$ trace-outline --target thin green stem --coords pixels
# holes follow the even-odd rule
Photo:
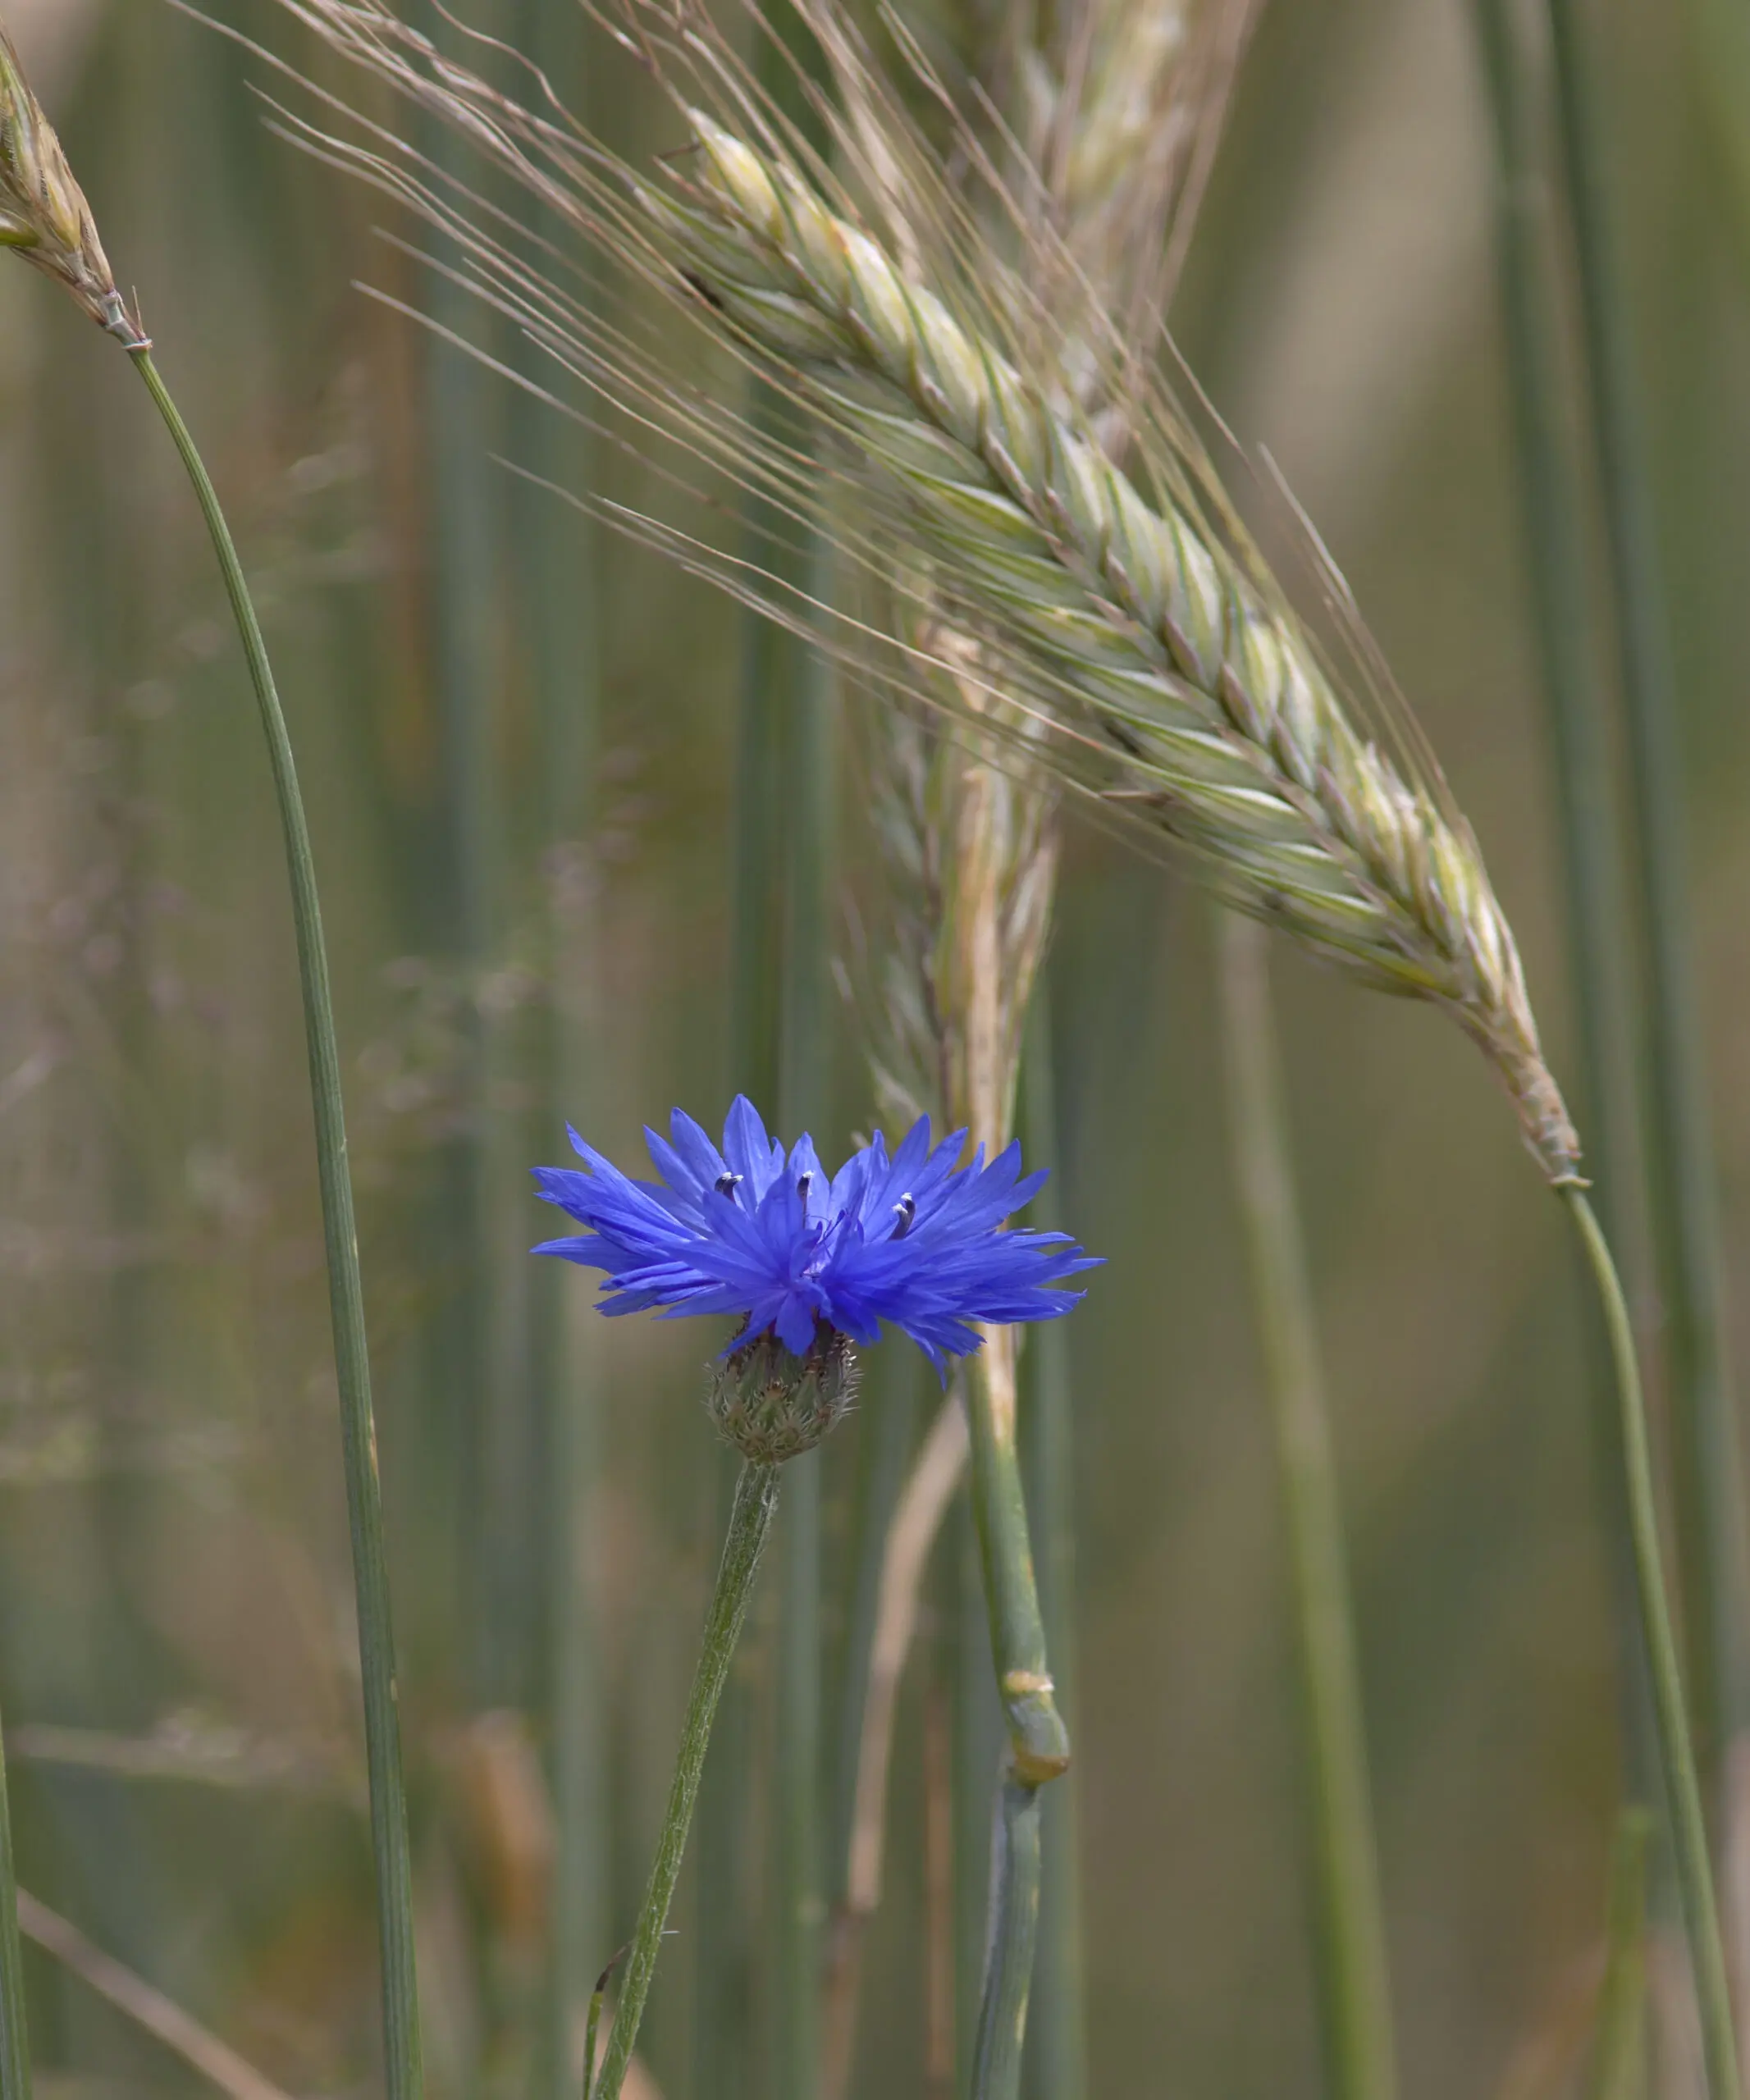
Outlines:
[[[1039,1577],[1053,1675],[1067,1703],[1073,1705],[1075,1689],[1075,1453],[1068,1330],[1063,1322],[1048,1322],[1030,1330],[1022,1360],[1021,1438],[1026,1487],[1040,1539]],[[1039,2100],[1084,2100],[1088,2088],[1085,1955],[1083,1947],[1076,1778],[1074,1770],[1050,1790],[1044,1805],[1042,1895],[1027,2079]],[[1023,1069],[1023,1115],[1026,1155],[1036,1166],[1058,1162],[1060,1150],[1049,975],[1035,988],[1028,1013]],[[1031,1206],[1030,1222],[1047,1230],[1060,1225],[1055,1177]]]
[[[1553,753],[1565,881],[1570,979],[1579,1021],[1577,1103],[1612,1244],[1625,1246],[1638,1160],[1625,960],[1632,951],[1598,678],[1590,646],[1585,542],[1574,463],[1564,436],[1560,321],[1547,221],[1548,195],[1538,145],[1529,69],[1509,0],[1474,0],[1496,153],[1496,246],[1508,381],[1520,482],[1533,621]],[[1590,1380],[1620,1661],[1629,1791],[1649,1799],[1654,1785],[1654,1730],[1635,1626],[1633,1576],[1623,1545],[1628,1522],[1620,1501],[1620,1459],[1614,1449],[1604,1342],[1594,1328],[1589,1343],[1597,1360]]]
[[[17,1889],[3,1743],[0,1741],[0,2100],[30,2100],[31,2082],[25,1994],[17,1911]]]
[[[1301,1696],[1317,1911],[1322,2016],[1332,2092],[1340,2100],[1391,2100],[1397,2084],[1389,1975],[1341,1501],[1305,1248],[1293,1184],[1287,1111],[1268,983],[1264,929],[1231,913],[1223,924],[1221,975],[1234,1169],[1276,1445]]]
[[[1723,1748],[1750,1720],[1750,1614],[1741,1448],[1725,1360],[1720,1235],[1688,927],[1688,879],[1670,632],[1645,462],[1626,301],[1619,280],[1607,187],[1596,39],[1575,0],[1548,0],[1560,139],[1574,249],[1611,586],[1609,596],[1627,724],[1648,996],[1645,1007],[1652,1236],[1661,1290],[1688,1664],[1707,1796],[1716,1796]]]
[[[991,1864],[991,1930],[972,2065],[971,2100],[1012,2100],[1019,2090],[1040,1901],[1042,1789],[1010,1778],[1003,1786],[993,1837],[994,1853]]]
[[[418,2100],[422,2078],[409,1849],[400,1751],[393,1636],[363,1294],[328,968],[310,842],[288,733],[244,573],[210,477],[145,345],[130,351],[182,460],[207,523],[245,655],[267,740],[288,864],[310,1072],[355,1588],[380,1942],[388,2100]]]
[[[1069,1769],[1070,1743],[1048,1665],[1046,1636],[1032,1555],[1017,1438],[1014,1329],[985,1329],[984,1346],[968,1364],[966,1385],[971,1449],[971,1494],[998,1696],[1009,1740],[994,1843],[986,1954],[971,2080],[975,2100],[1017,2100],[1039,1917],[1040,1863],[1040,1788]]]
[[[1695,1981],[1710,2100],[1740,2100],[1737,2046],[1702,1800],[1661,1553],[1649,1433],[1633,1328],[1608,1243],[1583,1190],[1570,1184],[1558,1191],[1571,1215],[1596,1283],[1616,1373],[1622,1459],[1631,1541],[1679,1886]]]
[[[749,1459],[742,1463],[738,1477],[728,1532],[708,1614],[656,1858],[639,1916],[595,2100],[617,2100],[629,2065],[682,1862],[714,1719],[749,1605],[754,1581],[777,1504],[779,1468]]]
[[[729,1081],[770,1114],[778,1100],[783,1044],[784,919],[783,910],[784,829],[784,691],[793,674],[798,644],[773,623],[750,611],[742,618],[733,813],[732,947],[729,970]],[[693,2041],[695,2087],[718,2100],[739,2100],[750,2087],[755,1971],[748,1946],[750,1784],[754,1730],[748,1689],[738,1682],[730,1686],[716,1751],[707,1769],[699,1817],[697,1970]],[[747,499],[743,536],[747,555],[801,581],[800,558],[783,538],[781,514],[754,494]],[[760,427],[776,427],[779,406],[769,388],[756,387],[750,411]],[[726,1499],[733,1456],[724,1446],[715,1491]]]
[[[1647,2100],[1647,2049],[1646,1939],[1649,1856],[1653,1833],[1652,1819],[1644,1809],[1631,1806],[1620,1816],[1613,1852],[1607,1919],[1606,1965],[1585,2089],[1585,2100]]]
[[[1061,1775],[1070,1765],[1070,1743],[1049,1669],[1045,1631],[1033,1559],[1017,1439],[1014,1330],[988,1327],[982,1348],[968,1361],[966,1389],[971,1447],[971,1490],[998,1695],[1008,1732],[1016,1780],[1025,1785],[1040,1785]]]
[[[783,1528],[784,1586],[779,1637],[776,1773],[776,1917],[773,1968],[775,2100],[816,2100],[819,2076],[823,1926],[822,1600],[822,1452],[816,1450],[793,1461]],[[834,694],[821,660],[793,647],[784,692],[784,932],[779,1121],[788,1134],[825,1128],[829,1119],[830,924],[835,760]],[[816,567],[823,559],[817,546],[809,551]]]
[[[548,1732],[555,1837],[548,1959],[545,2090],[549,2100],[577,2100],[576,2024],[605,1933],[608,1801],[605,1685],[587,1561],[600,1504],[602,1386],[595,1310],[555,1262],[537,1264],[536,1381],[546,1422]],[[548,996],[539,1063],[544,1138],[570,1122],[589,1128],[600,1101],[596,884],[586,878],[598,812],[595,780],[601,710],[598,527],[576,509],[554,501],[551,491],[525,484],[511,491],[515,578],[539,730]],[[519,44],[571,107],[588,111],[591,86],[583,10],[522,0]],[[566,487],[592,486],[596,470],[593,434],[519,391],[510,409],[519,455],[542,463]],[[519,332],[514,354],[531,377],[546,354]],[[546,238],[559,232],[556,213],[537,222]],[[599,2020],[599,1990],[587,2001]]]

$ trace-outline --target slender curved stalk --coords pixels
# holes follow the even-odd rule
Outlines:
[[[1675,668],[1638,418],[1632,348],[1612,239],[1594,43],[1574,0],[1548,0],[1560,142],[1573,235],[1611,586],[1610,596],[1631,760],[1629,772],[1640,847],[1635,865],[1647,970],[1645,1044],[1650,1121],[1651,1222],[1663,1308],[1688,1667],[1706,1795],[1717,1798],[1725,1747],[1750,1721],[1750,1600],[1740,1440],[1725,1360],[1719,1226],[1690,946]]]
[[[1364,1723],[1336,1473],[1304,1246],[1293,1188],[1286,1111],[1264,953],[1265,929],[1231,913],[1223,925],[1221,973],[1234,1165],[1275,1438],[1300,1682],[1320,1956],[1321,2011],[1332,2093],[1342,2100],[1389,2100],[1397,2088],[1389,1976],[1367,1765]]]
[[[1639,1603],[1672,1833],[1676,1874],[1695,1981],[1710,2100],[1740,2100],[1737,2045],[1703,1811],[1678,1655],[1661,1562],[1649,1434],[1632,1324],[1608,1244],[1583,1190],[1570,1184],[1558,1191],[1570,1213],[1594,1278],[1609,1335],[1617,1381],[1624,1483]]]
[[[1548,197],[1536,134],[1531,78],[1507,0],[1473,0],[1496,151],[1496,248],[1504,338],[1543,701],[1551,736],[1564,868],[1570,978],[1577,1011],[1579,1121],[1588,1132],[1591,1173],[1600,1186],[1606,1235],[1614,1244],[1629,1244],[1629,1194],[1638,1189],[1635,1085],[1624,961],[1633,950],[1612,801],[1602,687],[1590,645],[1585,539],[1574,463],[1565,439],[1559,314],[1546,225]],[[1594,1328],[1588,1384],[1611,1569],[1628,1792],[1650,1801],[1656,1787],[1654,1735],[1635,1613],[1608,1386],[1607,1348]]]
[[[3,1745],[0,1741],[0,2100],[30,2100],[31,2083],[26,2006],[18,1913],[18,1899]]]
[[[197,449],[144,344],[129,350],[188,472],[210,535],[245,655],[268,747],[288,865],[309,1062],[355,1588],[381,1954],[387,2092],[391,2100],[417,2100],[423,2089],[409,1838],[401,1760],[391,1615],[362,1285],[328,969],[310,841],[290,740],[247,583],[217,497]]]
[[[993,1837],[991,1927],[971,2075],[971,2100],[1003,2100],[1018,2093],[1039,1910],[1042,1861],[1041,1823],[1044,1805],[1041,1787],[1009,1779],[1003,1786]]]
[[[778,1467],[748,1460],[739,1471],[724,1547],[708,1614],[656,1858],[633,1937],[622,1991],[594,2100],[617,2100],[629,2065],[682,1862],[714,1719],[751,1599],[754,1580],[778,1503]]]

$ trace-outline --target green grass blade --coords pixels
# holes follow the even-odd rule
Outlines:
[[[1300,1686],[1314,1877],[1321,2011],[1332,2093],[1340,2100],[1390,2100],[1397,2086],[1389,1972],[1367,1761],[1364,1720],[1337,1474],[1292,1170],[1287,1109],[1268,985],[1264,929],[1230,913],[1223,924],[1221,976],[1234,1168],[1276,1448]]]
[[[1542,687],[1552,743],[1565,882],[1570,982],[1579,1017],[1579,1111],[1611,1244],[1629,1244],[1638,1162],[1634,1080],[1629,1033],[1627,962],[1632,948],[1611,789],[1605,719],[1589,640],[1583,535],[1574,466],[1564,443],[1556,292],[1548,264],[1547,196],[1537,153],[1530,80],[1508,0],[1474,0],[1494,141],[1497,258],[1509,382]],[[1629,1792],[1641,1800],[1655,1798],[1654,1731],[1638,1635],[1614,1418],[1607,1408],[1608,1374],[1604,1340],[1593,1328],[1591,1386],[1612,1579]]]
[[[1591,2060],[1585,2089],[1586,2100],[1647,2100],[1648,2075],[1647,1988],[1646,1940],[1649,1862],[1654,1826],[1646,1810],[1630,1807],[1620,1818],[1613,1852],[1606,1933],[1606,1965]]]
[[[823,1787],[821,1452],[816,1449],[792,1463],[783,1538],[784,1576],[779,1643],[775,1794],[777,1916],[773,1939],[774,2090],[779,2100],[817,2100],[822,1970],[824,1792]],[[830,959],[835,750],[833,693],[823,665],[793,647],[782,702],[784,940],[779,1122],[788,1138],[827,1128],[830,1114]]]
[[[1688,1669],[1706,1792],[1715,1796],[1724,1749],[1750,1722],[1750,1556],[1747,1556],[1741,1442],[1726,1366],[1719,1217],[1692,956],[1675,673],[1645,456],[1628,313],[1615,258],[1596,35],[1575,0],[1548,0],[1560,141],[1573,235],[1611,587],[1609,597],[1626,719],[1631,789],[1638,835],[1638,901],[1646,959],[1645,1047],[1648,1086],[1651,1220],[1662,1303]]]
[[[1648,1662],[1678,1884],[1694,1977],[1709,2100],[1740,2100],[1738,2048],[1704,1815],[1659,1537],[1649,1427],[1631,1321],[1607,1241],[1584,1192],[1571,1185],[1558,1192],[1568,1208],[1594,1280],[1609,1335],[1616,1377],[1625,1491],[1643,1630]]]
[[[1053,1676],[1066,1704],[1073,1707],[1076,1691],[1075,1526],[1075,1454],[1068,1329],[1063,1322],[1046,1322],[1029,1331],[1022,1360],[1021,1447],[1026,1489],[1039,1540],[1038,1573]],[[1083,1947],[1077,1775],[1074,1767],[1044,1796],[1040,1917],[1027,2064],[1029,2089],[1040,2100],[1084,2100],[1088,2089],[1085,1950]],[[1054,1177],[1030,1208],[1030,1223],[1044,1230],[1059,1227],[1061,1143],[1056,1101],[1054,1045],[1049,975],[1035,988],[1028,1014],[1022,1104],[1026,1155],[1031,1167],[1051,1166]]]
[[[0,1737],[0,2100],[30,2100],[32,2089],[25,1984],[17,1911],[17,1888],[3,1742]]]
[[[217,497],[193,441],[149,354],[143,348],[130,353],[190,477],[210,535],[242,642],[266,735],[286,851],[304,1012],[341,1420],[343,1456],[354,1565],[380,1942],[387,2090],[391,2100],[418,2100],[422,2079],[410,1865],[389,1586],[361,1276],[327,961],[309,838],[290,742],[247,582]]]

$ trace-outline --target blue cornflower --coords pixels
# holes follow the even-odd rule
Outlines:
[[[647,1130],[647,1143],[662,1183],[633,1182],[572,1131],[572,1144],[592,1171],[536,1168],[541,1195],[592,1229],[587,1234],[548,1241],[535,1249],[606,1271],[601,1311],[615,1315],[661,1305],[669,1316],[740,1313],[746,1321],[733,1346],[740,1349],[769,1331],[797,1357],[815,1346],[819,1326],[872,1344],[884,1321],[908,1334],[944,1376],[947,1360],[980,1346],[973,1322],[1001,1324],[1059,1317],[1082,1294],[1051,1287],[1097,1263],[1065,1234],[999,1228],[1037,1192],[1046,1175],[1020,1176],[1020,1147],[1012,1144],[987,1166],[980,1148],[968,1167],[957,1169],[964,1131],[932,1146],[930,1120],[920,1119],[890,1158],[880,1132],[829,1179],[806,1134],[786,1154],[746,1098],[737,1097],[726,1121],[721,1151],[694,1120],[675,1109],[668,1140]]]

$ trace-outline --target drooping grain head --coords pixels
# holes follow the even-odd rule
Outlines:
[[[10,38],[0,26],[0,244],[62,284],[94,322],[132,348],[144,340],[117,286],[88,203],[66,161],[56,134],[30,90]]]
[[[1069,732],[1083,775],[1098,792],[1122,797],[1191,850],[1222,894],[1374,986],[1440,1004],[1484,1048],[1515,1102],[1528,1143],[1553,1181],[1577,1178],[1578,1140],[1541,1052],[1515,945],[1471,834],[1437,783],[1416,783],[1356,729],[1302,627],[1226,532],[1213,528],[1170,470],[1140,486],[1106,457],[1073,408],[825,202],[800,171],[692,110],[699,162],[665,194],[640,193],[714,315],[795,384],[864,463],[870,504],[909,536],[961,614],[956,623],[1000,652],[1005,688],[1028,696]]]
[[[1541,1048],[1515,943],[1469,829],[1409,722],[1390,723],[1395,757],[1364,730],[1368,688],[1334,674],[1247,538],[1178,406],[1158,384],[1135,387],[1122,463],[1106,452],[1039,299],[1053,270],[1011,269],[912,137],[870,147],[854,125],[836,128],[829,167],[760,98],[739,57],[694,0],[613,0],[625,39],[691,128],[693,148],[635,171],[551,105],[527,110],[434,50],[377,0],[281,0],[328,43],[468,138],[493,167],[565,217],[594,253],[661,293],[814,419],[818,437],[771,441],[741,414],[739,378],[701,382],[668,340],[599,315],[532,246],[519,248],[497,204],[437,191],[417,149],[377,127],[362,148],[311,130],[314,150],[350,165],[459,244],[466,281],[651,443],[774,496],[912,611],[892,689],[959,714],[961,733],[988,739],[1012,709],[1026,725],[1015,753],[1132,833],[1172,842],[1219,894],[1366,984],[1440,1007],[1482,1047],[1516,1107],[1525,1140],[1552,1183],[1578,1181],[1579,1142]],[[734,551],[603,502],[600,514],[828,648],[856,677],[880,687],[867,626],[795,598]],[[1120,326],[1095,315],[1090,346],[1097,366],[1135,370]],[[920,211],[912,231],[894,217],[888,164],[903,167]],[[830,0],[798,0],[805,21],[841,21]]]

